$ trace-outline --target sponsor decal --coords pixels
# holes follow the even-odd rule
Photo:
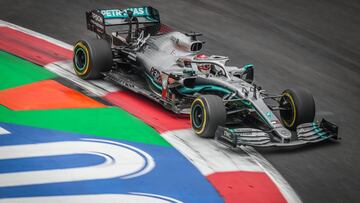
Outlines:
[[[101,10],[102,15],[103,13],[104,18],[128,18],[128,14],[127,11],[129,10],[133,12],[133,16],[136,17],[141,17],[148,16],[147,8],[145,7],[139,7],[137,8],[128,8],[123,10],[117,9]]]
[[[162,83],[161,74],[158,70],[153,67],[150,69],[150,73],[155,80],[159,83]]]

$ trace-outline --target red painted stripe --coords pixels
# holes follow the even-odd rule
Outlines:
[[[5,106],[13,110],[30,110],[49,109],[72,108],[98,108],[106,106],[86,96],[55,81],[51,80],[45,80],[41,81],[0,91],[0,104]]]
[[[17,30],[6,27],[0,27],[0,49],[18,56],[26,59],[32,62],[40,65],[44,65],[52,62],[71,59],[72,57],[72,51],[58,46],[54,44],[44,40],[27,34]]]
[[[190,128],[190,124],[188,116],[181,116],[173,113],[164,109],[161,105],[151,101],[147,98],[128,91],[122,91],[118,92],[110,93],[105,96],[105,99],[111,102],[120,107],[144,121],[146,123],[155,128],[159,132],[161,133],[169,130],[173,130]]]
[[[235,172],[221,172],[212,174],[206,177],[213,185],[223,197],[227,203],[284,203],[287,202],[277,187],[272,181],[265,173],[261,172],[255,172],[237,171]]]

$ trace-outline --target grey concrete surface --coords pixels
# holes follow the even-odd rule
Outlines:
[[[85,11],[93,8],[122,7],[145,5],[151,5],[159,9],[162,22],[180,31],[196,31],[204,34],[206,53],[226,55],[230,57],[230,63],[238,66],[250,63],[256,64],[255,77],[258,84],[271,92],[278,93],[289,87],[300,86],[311,90],[315,98],[319,118],[325,116],[339,125],[343,139],[340,143],[327,143],[291,150],[259,150],[279,171],[293,187],[304,202],[360,202],[359,194],[360,190],[360,123],[360,0],[317,0],[258,0],[254,1],[236,0],[219,1],[213,0],[144,1],[70,0],[53,1],[49,0],[0,0],[0,19],[14,23],[72,44],[79,38],[93,35],[85,29]]]

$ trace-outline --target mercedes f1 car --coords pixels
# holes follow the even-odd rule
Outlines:
[[[167,109],[179,114],[190,114],[192,128],[197,135],[201,137],[216,138],[220,143],[233,147],[248,145],[260,147],[273,146],[290,146],[318,142],[329,139],[338,139],[338,127],[324,119],[320,122],[314,122],[315,112],[315,104],[312,95],[303,89],[288,89],[277,95],[269,94],[254,82],[254,67],[251,63],[241,67],[227,66],[228,57],[216,55],[207,56],[200,53],[205,43],[197,39],[202,34],[196,33],[183,33],[175,31],[164,31],[164,27],[160,22],[159,12],[153,7],[138,7],[123,9],[97,9],[86,12],[87,29],[96,33],[96,38],[79,40],[74,47],[73,63],[76,74],[84,80],[102,78],[142,95],[158,103]]]

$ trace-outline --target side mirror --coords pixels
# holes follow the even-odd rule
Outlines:
[[[242,79],[249,83],[252,83],[254,79],[254,65],[252,64],[248,64],[246,65],[241,68],[242,70],[241,79]]]

